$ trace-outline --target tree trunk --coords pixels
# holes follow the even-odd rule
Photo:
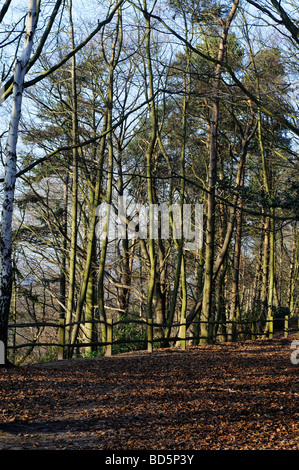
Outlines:
[[[120,285],[117,289],[117,304],[119,309],[123,312],[122,315],[126,317],[129,311],[132,277],[131,278],[133,259],[135,248],[135,238],[130,242],[128,235],[128,230],[124,230],[126,231],[122,234],[122,238],[119,242],[119,246],[118,251],[120,259]],[[124,191],[124,187],[122,161],[122,157],[123,151],[121,142],[117,141],[117,150],[118,154],[117,159],[118,181],[117,185],[118,189],[118,195],[121,199],[125,196]],[[126,208],[122,208],[124,213]]]
[[[97,208],[99,204],[103,175],[103,167],[106,144],[106,136],[105,132],[107,129],[107,116],[105,116],[103,127],[103,135],[100,146],[99,155],[99,160],[95,179],[96,183],[93,191],[91,191],[90,212],[90,221],[86,252],[86,257],[83,270],[83,278],[81,282],[80,290],[77,301],[76,313],[75,318],[76,322],[80,321],[82,314],[83,305],[87,295],[87,290],[90,285],[92,269],[92,263],[94,259],[95,249],[96,226]],[[72,337],[71,344],[75,344],[79,330],[79,325],[76,324],[72,332]],[[69,353],[70,357],[73,352],[72,348]]]
[[[298,260],[297,262],[298,246],[297,224],[295,221],[292,225],[292,231],[293,239],[290,266],[289,282],[288,289],[288,299],[287,303],[290,313],[291,317],[295,315],[295,300],[294,295],[296,278],[298,274]]]
[[[146,171],[149,207],[149,249],[150,269],[147,293],[147,302],[146,304],[147,320],[153,320],[153,303],[155,284],[156,267],[155,250],[154,229],[154,216],[153,212],[154,198],[153,188],[152,165],[153,154],[154,152],[157,140],[157,120],[154,99],[154,82],[152,66],[151,51],[151,25],[149,16],[145,13],[146,29],[146,54],[148,78],[148,90],[145,92],[149,94],[148,98],[152,101],[149,104],[152,123],[152,129],[146,154]],[[144,9],[147,13],[147,7],[146,0],[143,1]]]
[[[107,110],[108,144],[108,161],[107,184],[106,204],[107,204],[106,216],[104,226],[104,237],[103,237],[99,264],[98,281],[98,295],[99,319],[103,322],[101,325],[101,341],[106,342],[107,338],[106,320],[105,297],[104,284],[105,266],[108,247],[110,216],[110,209],[112,201],[113,183],[114,154],[113,143],[113,133],[112,129],[113,117],[114,78],[115,67],[118,61],[121,48],[122,31],[121,28],[121,7],[118,12],[118,17],[116,26],[115,37],[112,46],[110,61],[107,64],[109,68],[109,73],[107,95]],[[117,44],[119,39],[121,44]],[[105,347],[103,351],[107,351]]]
[[[264,224],[264,236],[263,247],[262,270],[262,280],[260,300],[261,302],[261,313],[264,318],[266,316],[267,306],[268,282],[269,262],[269,242],[270,238],[269,233],[270,221],[269,216],[266,216]]]
[[[94,317],[95,295],[95,291],[94,272],[91,265],[89,271],[88,282],[87,280],[86,297],[85,317],[84,319],[86,322],[84,326],[84,338],[83,343],[92,343],[94,336],[94,327],[93,323]],[[84,350],[86,354],[91,354],[93,350],[92,344],[91,346],[86,346]],[[92,253],[92,260],[94,257],[94,253]]]
[[[178,335],[181,339],[186,333],[186,323],[187,301],[187,281],[186,264],[184,248],[184,212],[185,190],[185,165],[186,155],[187,133],[187,113],[191,89],[190,72],[190,51],[186,50],[187,59],[186,72],[187,75],[184,76],[184,98],[182,110],[182,143],[180,163],[181,163],[181,177],[180,200],[180,238],[179,243],[180,247],[179,250],[181,257],[181,306],[179,322],[180,324]],[[180,342],[180,344],[185,346],[185,342],[183,338]],[[185,31],[187,28],[185,24]]]
[[[65,340],[66,344],[69,344],[71,332],[71,328],[69,324],[72,320],[74,307],[76,280],[76,267],[77,261],[76,257],[77,251],[77,230],[78,194],[78,149],[74,146],[72,153],[72,199],[71,222],[71,227],[70,236],[71,238],[70,245],[68,284],[68,293],[66,315],[66,321]],[[75,146],[78,142],[78,116],[77,89],[76,56],[72,56],[71,73],[71,97],[70,97],[72,113],[72,145]],[[70,30],[71,42],[71,48],[75,49],[73,24],[72,15],[72,0],[70,0],[69,11]]]
[[[210,319],[212,310],[213,276],[214,256],[215,234],[215,211],[216,207],[215,194],[215,190],[217,178],[217,162],[218,158],[217,151],[218,132],[219,110],[219,93],[221,84],[222,68],[221,62],[223,62],[226,48],[226,44],[230,26],[236,12],[239,2],[238,0],[235,0],[228,16],[223,26],[222,34],[219,46],[218,56],[217,58],[219,62],[216,67],[215,76],[212,95],[213,99],[210,132],[209,164],[208,183],[207,210],[206,242],[205,257],[205,276],[203,292],[202,309],[201,343],[208,343],[209,327],[208,323]]]
[[[230,320],[236,317],[240,320],[240,304],[239,287],[240,269],[241,251],[242,229],[243,224],[242,209],[242,196],[240,196],[238,207],[236,215],[237,220],[235,241],[234,258],[233,272],[232,295],[232,300],[230,316]],[[243,168],[241,187],[243,187],[244,181],[244,170]]]
[[[15,68],[13,91],[13,99],[9,129],[8,139],[5,153],[6,157],[5,166],[5,178],[3,188],[3,201],[1,215],[1,241],[0,264],[0,340],[4,343],[5,349],[7,353],[7,331],[12,289],[12,262],[11,258],[12,248],[12,225],[13,207],[15,190],[17,159],[17,145],[19,124],[21,115],[22,102],[24,81],[31,53],[34,33],[36,28],[36,0],[29,0],[26,22],[26,32],[23,52],[21,58],[17,60]]]

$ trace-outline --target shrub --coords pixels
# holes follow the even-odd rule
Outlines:
[[[127,323],[130,319],[122,316],[119,321],[126,321],[126,323],[121,323],[117,323],[113,328],[113,343],[117,341],[124,341],[123,343],[113,344],[113,354],[117,354],[139,350],[143,350],[145,346],[144,339],[144,329],[142,325],[138,323]],[[125,342],[127,340],[131,341],[125,344]],[[134,319],[130,320],[134,321]]]

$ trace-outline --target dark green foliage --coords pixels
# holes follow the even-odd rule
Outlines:
[[[121,343],[117,344],[113,344],[113,354],[116,354],[144,349],[145,345],[144,338],[144,329],[141,324],[137,323],[129,323],[130,320],[126,317],[121,317],[119,321],[113,328],[113,343],[120,341],[132,341],[131,343],[123,344]],[[132,322],[135,319],[131,319]],[[120,323],[123,321],[125,323]],[[133,342],[136,340],[136,343]]]

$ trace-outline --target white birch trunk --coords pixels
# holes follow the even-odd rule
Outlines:
[[[16,177],[17,149],[18,132],[22,105],[23,86],[27,68],[31,53],[34,33],[36,26],[36,0],[28,0],[28,9],[26,21],[26,31],[22,56],[16,63],[14,75],[13,98],[8,138],[5,154],[6,155],[5,168],[5,178],[3,188],[3,199],[1,212],[0,239],[0,340],[7,344],[7,328],[11,295],[12,287],[12,265],[11,261],[12,239],[12,219]]]

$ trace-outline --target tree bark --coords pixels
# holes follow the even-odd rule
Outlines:
[[[292,250],[291,254],[289,279],[288,292],[288,306],[290,313],[291,317],[295,315],[295,303],[294,294],[296,278],[298,274],[298,263],[296,255],[298,252],[298,243],[297,224],[295,221],[292,225],[292,233],[293,237]]]
[[[153,186],[152,163],[153,156],[157,140],[157,121],[155,105],[153,98],[154,98],[154,82],[152,66],[151,51],[151,27],[150,18],[147,12],[147,7],[146,0],[144,0],[144,4],[146,27],[146,55],[148,78],[148,91],[146,88],[146,93],[148,93],[151,101],[149,104],[152,123],[152,129],[146,154],[146,171],[149,207],[149,251],[150,269],[147,293],[146,315],[148,320],[153,320],[153,302],[155,285],[156,265],[155,245],[154,234],[154,216],[153,212],[154,198]]]
[[[70,238],[71,236],[69,263],[68,288],[68,292],[66,316],[66,323],[67,323],[65,340],[67,345],[70,340],[70,333],[71,329],[68,325],[72,320],[75,296],[76,271],[77,235],[78,189],[78,149],[76,146],[78,142],[78,116],[77,89],[76,56],[72,56],[71,75],[71,93],[72,123],[72,144],[74,147],[72,153],[72,202],[71,227]],[[69,11],[70,30],[71,42],[71,49],[75,48],[73,23],[72,16],[72,0],[70,0]]]
[[[104,286],[105,264],[108,246],[109,223],[110,213],[110,207],[112,202],[113,180],[114,157],[112,124],[113,118],[114,77],[115,67],[119,58],[121,47],[121,43],[117,44],[118,40],[122,40],[121,19],[121,7],[118,12],[118,16],[114,41],[112,47],[110,60],[107,64],[109,68],[109,73],[107,95],[107,126],[109,131],[107,136],[108,144],[108,161],[107,184],[107,189],[106,200],[107,206],[106,217],[104,225],[104,237],[103,237],[99,264],[98,283],[98,295],[99,317],[101,321],[106,323],[106,311],[104,301]],[[106,325],[102,322],[101,327],[101,340],[106,343],[107,337],[107,332]]]
[[[12,262],[11,258],[12,248],[12,220],[15,189],[17,158],[17,147],[19,124],[21,115],[23,92],[23,88],[26,72],[32,49],[34,33],[36,28],[36,0],[29,0],[26,22],[26,31],[23,52],[21,58],[17,60],[14,73],[13,98],[8,138],[5,154],[6,158],[5,165],[5,179],[3,187],[3,201],[1,215],[0,278],[0,340],[4,343],[6,354],[7,352],[7,330],[12,290]]]
[[[219,93],[221,84],[222,68],[222,64],[224,57],[229,29],[235,15],[239,2],[238,0],[235,0],[228,16],[223,26],[222,34],[219,46],[218,57],[217,56],[218,63],[215,72],[215,76],[212,94],[213,98],[211,121],[210,134],[209,164],[208,183],[207,210],[206,245],[205,254],[205,276],[203,292],[202,309],[201,343],[208,343],[209,327],[208,323],[210,319],[212,310],[213,276],[214,257],[215,235],[215,211],[216,207],[215,192],[217,176],[217,162],[218,158],[217,151],[219,111]]]

